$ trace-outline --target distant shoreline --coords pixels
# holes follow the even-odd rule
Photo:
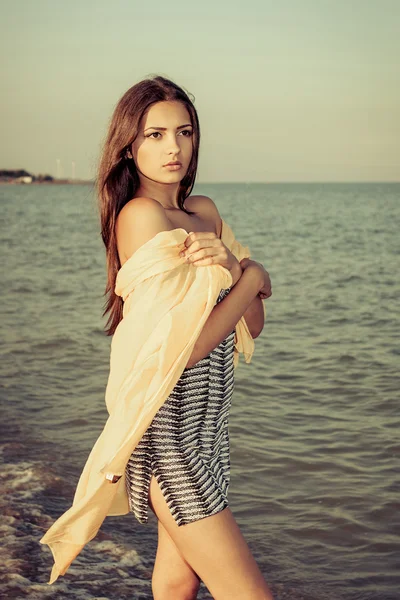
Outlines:
[[[51,175],[42,173],[37,175],[32,174],[24,169],[0,169],[0,184],[20,184],[24,185],[43,184],[76,185],[89,185],[94,183],[96,179],[88,180],[84,180],[73,176],[72,178],[66,177],[61,178],[59,177],[56,178]]]
[[[0,181],[0,185],[19,185],[23,186],[42,185],[66,185],[64,184],[73,185],[94,185],[95,181],[85,180],[63,180],[59,180],[43,181],[33,181],[29,183],[26,183],[18,181]]]

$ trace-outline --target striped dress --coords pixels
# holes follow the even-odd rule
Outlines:
[[[234,385],[234,372],[233,361],[235,328],[223,341],[205,357],[191,367],[184,370],[171,393],[157,412],[150,425],[131,455],[126,467],[125,478],[130,510],[141,524],[148,523],[148,496],[151,477],[154,474],[173,517],[179,526],[216,514],[228,506],[228,492],[230,477],[230,454],[228,422]],[[216,305],[230,292],[231,288],[221,289]]]

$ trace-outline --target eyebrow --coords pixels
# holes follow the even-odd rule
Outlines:
[[[164,131],[168,130],[166,129],[168,128],[158,127],[154,127],[150,126],[143,130],[146,131],[148,130],[146,129],[154,129]],[[182,128],[190,126],[191,127],[192,127],[191,123],[187,123],[189,124],[182,125],[177,127],[178,130]]]

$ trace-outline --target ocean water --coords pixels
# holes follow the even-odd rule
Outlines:
[[[266,301],[267,317],[251,363],[238,366],[230,420],[231,458],[230,506],[277,600],[400,600],[400,374],[400,260],[400,184],[198,184],[193,192],[211,196],[239,239],[270,273],[274,295]],[[4,186],[0,186],[2,263],[1,309],[2,338],[0,367],[1,387],[1,502],[0,593],[6,598],[98,600],[151,599],[151,576],[157,544],[157,521],[151,512],[149,525],[140,525],[131,514],[106,519],[97,537],[87,545],[65,575],[52,586],[46,585],[53,562],[49,547],[38,544],[42,534],[71,504],[80,472],[107,418],[104,400],[111,339],[104,334],[105,254],[100,236],[95,196],[91,186]],[[203,584],[198,599],[212,598]]]

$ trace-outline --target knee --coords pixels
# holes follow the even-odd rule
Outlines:
[[[189,580],[177,577],[172,574],[169,574],[164,576],[162,580],[153,577],[152,582],[152,591],[154,600],[195,600],[200,586],[200,580]]]

